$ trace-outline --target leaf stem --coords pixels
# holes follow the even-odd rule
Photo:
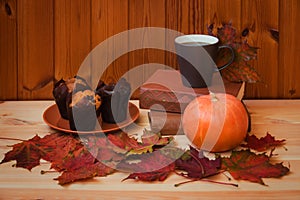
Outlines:
[[[26,141],[26,140],[15,138],[4,137],[0,137],[1,140],[12,140],[19,141],[23,142]]]
[[[40,172],[42,175],[48,173],[59,173],[57,171],[45,170],[41,170],[41,172]]]
[[[227,185],[231,186],[238,187],[238,184],[230,183],[216,181],[207,179],[203,179],[199,178],[200,179],[193,179],[179,183],[178,183],[173,186],[177,187],[181,185],[197,181],[201,181],[206,182],[218,184]]]
[[[194,156],[190,151],[189,154],[192,158],[194,158],[201,168],[201,174],[204,175],[205,173],[205,172],[204,168],[202,164],[198,159],[198,157]]]
[[[231,177],[230,178],[227,174],[223,173],[226,171],[220,173],[224,176],[230,181],[232,180]]]

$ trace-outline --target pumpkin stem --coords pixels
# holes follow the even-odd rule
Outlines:
[[[211,95],[211,101],[214,102],[220,101],[219,100],[215,94],[216,93],[212,93],[214,92],[209,91],[210,97]]]

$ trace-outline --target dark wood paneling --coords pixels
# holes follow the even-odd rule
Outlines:
[[[16,0],[1,0],[0,3],[0,61],[0,99],[17,99],[17,19]]]
[[[203,4],[203,0],[166,0],[166,28],[171,30],[178,31],[178,34],[183,33],[181,34],[203,33],[203,17],[204,11]],[[166,65],[173,68],[178,69],[177,60],[175,55],[171,53],[166,53],[165,61]],[[166,43],[166,49],[174,48],[174,41],[167,38]],[[170,34],[169,37],[174,38],[173,34]],[[168,37],[168,35],[165,36]]]
[[[231,22],[240,34],[245,28],[249,29],[248,41],[251,45],[259,47],[258,59],[252,63],[262,77],[263,83],[247,84],[246,91],[246,98],[300,98],[300,80],[300,64],[299,49],[300,41],[297,37],[299,29],[296,23],[300,20],[300,4],[298,0],[112,0],[0,0],[0,74],[0,99],[52,99],[53,80],[74,76],[82,63],[92,49],[108,38],[123,31],[144,27],[158,27],[171,29],[185,34],[194,33],[205,33],[209,24],[214,23],[219,26],[222,22]],[[106,48],[112,54],[102,55],[104,62],[107,62],[109,58],[114,58],[114,62],[108,66],[101,77],[107,82],[116,81],[129,70],[140,65],[154,62],[177,68],[176,56],[157,49],[142,49],[123,55],[119,58],[115,58],[114,52],[118,46],[113,42]],[[126,76],[137,85],[141,83],[160,66],[151,65],[152,67],[142,69],[139,75],[134,77]],[[138,41],[128,37],[122,44],[125,49],[132,47],[132,42],[153,42],[146,30]],[[269,29],[279,29],[280,41],[276,42],[271,36]],[[173,44],[165,36],[158,39],[164,48],[168,48]],[[84,71],[88,74],[94,74],[98,66],[91,65]]]
[[[129,53],[129,70],[139,67],[139,76],[136,76],[136,73],[131,72],[128,77],[129,81],[133,84],[133,88],[136,88],[144,82],[151,74],[155,72],[159,66],[152,64],[146,67],[141,67],[142,64],[157,63],[164,64],[165,59],[165,55],[163,51],[151,49],[144,48],[153,41],[151,35],[151,30],[145,28],[144,30],[135,32],[129,35],[129,48],[132,49],[135,47],[143,47],[142,49],[138,49]],[[129,29],[133,30],[138,28],[149,27],[156,27],[165,28],[165,0],[129,0]],[[156,37],[156,43],[161,43],[164,49],[165,39],[163,34],[162,36]],[[132,98],[137,98],[139,93],[138,91],[133,94]]]
[[[206,30],[206,27],[212,23],[213,23],[218,26],[222,24],[223,23],[227,23],[231,22],[233,26],[237,28],[238,32],[240,30],[241,20],[241,9],[242,1],[240,0],[204,0],[204,27]]]
[[[91,38],[91,24],[90,26],[91,20],[90,15],[91,9],[90,0],[55,0],[55,9],[54,7],[55,15],[54,17],[55,21],[55,33],[54,31],[55,39],[55,79],[59,80],[62,78],[66,79],[72,77],[77,74],[78,69],[90,51],[91,50],[91,46],[90,42]],[[85,73],[90,73],[89,67]]]
[[[251,63],[256,69],[261,76],[262,80],[262,83],[248,84],[246,88],[246,98],[278,98],[278,81],[277,83],[278,75],[278,42],[272,38],[270,30],[278,30],[279,22],[279,6],[278,1],[270,0],[259,0],[255,1],[249,0],[244,0],[242,3],[242,11],[243,15],[242,20],[242,30],[249,29],[249,34],[247,37],[248,43],[253,46],[259,47],[258,53],[257,60]]]
[[[18,99],[46,99],[51,97],[51,91],[53,87],[53,80],[54,64],[53,59],[54,51],[53,44],[54,46],[53,31],[53,1],[47,0],[17,0],[17,18],[18,54]]]
[[[299,23],[300,19],[300,0],[280,0],[279,9],[280,7],[279,28],[280,37],[279,42],[279,57],[278,55],[279,63],[279,69],[277,83],[278,81],[278,96],[282,98],[300,98],[300,50],[300,41],[298,33],[300,32],[300,26],[296,23]]]
[[[242,3],[242,30],[248,29],[249,33],[247,37],[248,43],[253,46],[259,47],[258,53],[257,60],[251,63],[256,69],[259,74],[261,75],[262,81],[261,83],[247,84],[245,96],[251,98],[278,98],[278,83],[277,79],[278,75],[278,42],[272,38],[270,30],[278,30],[279,24],[279,6],[278,1],[270,0],[243,0]]]
[[[104,47],[102,42],[111,37],[124,31],[128,30],[128,1],[120,0],[92,0],[92,39],[92,47],[94,48],[101,44],[100,48]],[[118,47],[120,44],[123,49],[128,49],[128,41],[125,40],[121,43],[111,38],[111,43],[105,46],[107,50],[108,56],[104,57],[101,55],[95,55],[93,59],[96,59],[96,63],[100,62],[105,63],[103,69],[98,65],[93,65],[93,71],[96,72],[100,70],[105,72],[99,75],[103,81],[107,83],[115,82],[123,75],[128,71],[128,55],[124,55],[120,58],[115,58],[118,51]],[[108,60],[113,60],[113,63],[108,63]],[[99,79],[100,77],[95,77]]]

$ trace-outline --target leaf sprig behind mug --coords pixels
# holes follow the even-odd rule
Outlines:
[[[261,81],[261,77],[253,66],[251,66],[250,61],[257,59],[257,52],[258,48],[250,46],[247,42],[241,35],[237,35],[236,30],[230,23],[228,24],[224,24],[220,27],[216,27],[212,23],[208,28],[208,34],[218,37],[222,45],[229,45],[234,49],[235,53],[235,58],[233,63],[221,72],[222,76],[226,79],[233,82],[248,82],[253,83]],[[221,51],[218,57],[216,62],[217,66],[219,66],[227,62],[230,58],[230,52],[225,51]]]

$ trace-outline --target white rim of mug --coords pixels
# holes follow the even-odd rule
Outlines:
[[[208,35],[200,34],[189,34],[187,35],[183,35],[176,38],[175,37],[175,42],[178,44],[184,45],[184,43],[193,42],[205,42],[209,45],[217,44],[219,41],[220,40],[216,37]]]

